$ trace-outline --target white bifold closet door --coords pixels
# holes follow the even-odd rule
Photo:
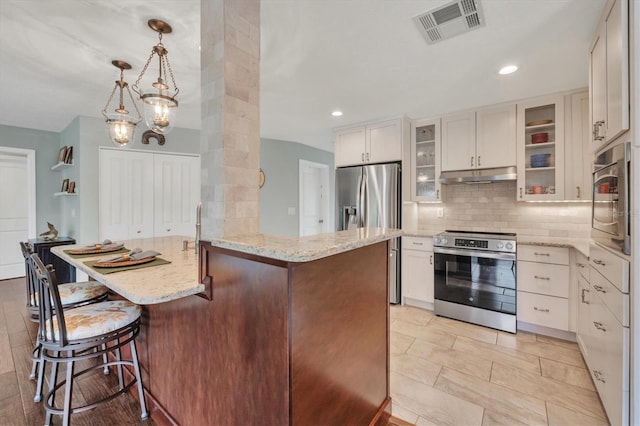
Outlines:
[[[100,149],[100,237],[115,240],[172,235],[195,236],[195,222],[196,206],[200,197],[200,157],[196,156],[165,154],[107,149]]]

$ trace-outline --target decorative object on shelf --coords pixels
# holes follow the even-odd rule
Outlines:
[[[259,176],[259,188],[261,188],[264,186],[265,182],[265,175],[262,169],[260,167]]]
[[[554,123],[552,122],[554,121],[550,119],[547,119],[543,120],[539,120],[533,121],[526,123],[526,125],[527,127],[543,125],[550,124]]]
[[[162,43],[162,36],[172,32],[171,26],[167,23],[161,20],[155,19],[150,19],[147,24],[151,29],[157,32],[159,37],[159,41],[157,45],[153,46],[152,51],[137,80],[132,87],[139,96],[144,105],[144,116],[147,126],[153,131],[160,134],[166,134],[170,132],[174,125],[176,112],[178,105],[176,97],[179,91],[175,81],[174,75],[168,59],[168,51]],[[150,63],[154,55],[158,55],[159,71],[157,80],[146,91],[142,91],[139,86],[140,82]],[[169,86],[165,80],[168,74],[175,90],[173,94],[169,95]]]
[[[551,154],[545,153],[547,154],[536,154],[531,156],[531,168],[548,167],[550,164],[550,160]]]
[[[69,182],[68,191],[66,192],[71,193],[75,193],[75,181],[71,181]]]
[[[547,131],[542,133],[536,133],[531,135],[531,143],[533,144],[544,143],[548,142],[548,135]]]
[[[59,154],[58,163],[65,163],[65,161],[67,153],[67,147],[65,144],[60,150]]]
[[[157,133],[151,130],[148,130],[143,133],[142,138],[141,140],[142,144],[149,144],[149,139],[153,138],[157,141],[158,145],[162,145],[161,146],[165,144],[165,137],[163,134]]]
[[[53,224],[52,224],[48,222],[47,223],[49,230],[43,233],[39,234],[39,236],[46,240],[57,240],[58,238],[58,231]]]
[[[69,184],[69,179],[64,179],[62,183],[61,192],[68,192]]]
[[[116,81],[110,96],[102,112],[105,117],[111,140],[116,146],[124,147],[133,142],[133,138],[136,126],[142,119],[141,115],[137,107],[128,85],[123,78],[124,70],[131,69],[131,65],[126,62],[114,59],[111,63],[116,67],[120,69],[120,79]],[[124,93],[125,89],[138,116],[134,116],[125,108],[124,101]],[[111,113],[106,112],[116,92],[118,89],[119,97],[119,103],[117,108]]]

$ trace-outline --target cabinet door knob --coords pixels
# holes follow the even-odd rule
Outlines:
[[[141,230],[136,231],[137,234],[140,234],[141,232]]]
[[[166,231],[169,232],[172,230],[169,228],[168,227]]]

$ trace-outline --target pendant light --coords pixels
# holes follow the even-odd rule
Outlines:
[[[105,107],[103,108],[102,113],[105,116],[111,140],[117,146],[123,147],[134,141],[133,140],[136,125],[140,122],[142,118],[127,83],[123,79],[124,70],[131,69],[131,66],[126,62],[118,60],[113,60],[111,64],[120,69],[120,80],[117,80]],[[137,114],[134,118],[130,113],[126,108],[124,104],[124,93],[125,89]],[[113,112],[109,113],[107,111],[117,89],[119,92],[119,105]]]
[[[159,134],[166,134],[170,132],[174,126],[176,113],[178,102],[176,98],[179,90],[176,84],[173,72],[168,59],[168,52],[162,43],[162,36],[172,32],[171,26],[166,22],[156,19],[150,19],[147,24],[151,29],[157,32],[159,37],[159,41],[157,45],[153,46],[152,51],[137,80],[133,86],[133,90],[139,95],[144,107],[144,116],[147,126],[153,131]],[[139,87],[141,79],[148,68],[155,54],[158,56],[158,60],[159,68],[157,80],[147,89],[143,90]],[[168,82],[164,80],[169,76],[173,87],[173,94],[170,94]]]

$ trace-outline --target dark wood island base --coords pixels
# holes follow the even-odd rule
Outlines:
[[[213,246],[205,241],[201,243],[200,281],[211,287],[201,296],[190,296],[169,302],[144,306],[144,325],[139,346],[144,385],[151,398],[152,416],[158,423],[199,425],[386,425],[390,417],[389,368],[388,242],[384,241],[307,262],[288,262]]]

